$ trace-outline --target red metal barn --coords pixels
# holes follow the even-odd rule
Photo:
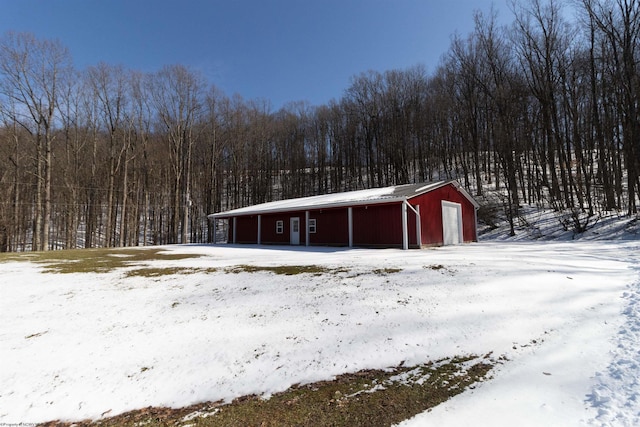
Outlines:
[[[476,211],[479,206],[457,181],[441,181],[432,183],[413,184],[316,196],[272,202],[209,215],[215,226],[219,220],[229,220],[228,243],[311,245],[326,245],[339,246],[419,248],[425,246],[457,244],[477,240],[477,220]]]

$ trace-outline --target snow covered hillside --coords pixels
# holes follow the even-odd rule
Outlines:
[[[509,360],[495,368],[490,380],[401,425],[406,426],[437,425],[636,425],[640,423],[640,240],[552,242],[483,241],[475,244],[418,251],[238,246],[168,246],[161,249],[170,254],[196,254],[201,257],[149,262],[145,266],[165,269],[163,274],[144,276],[126,275],[135,266],[102,273],[47,273],[41,263],[0,262],[0,424],[98,418],[148,406],[181,406],[202,401],[233,398],[253,393],[268,395],[299,383],[329,379],[346,372],[424,362],[457,355],[494,353]],[[318,265],[327,269],[323,274],[277,275],[267,271],[231,270],[236,266]]]

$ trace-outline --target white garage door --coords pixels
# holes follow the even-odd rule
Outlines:
[[[443,245],[453,245],[463,243],[462,214],[461,204],[446,201],[442,201],[443,236]]]

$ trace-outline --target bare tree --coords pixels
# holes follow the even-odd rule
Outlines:
[[[378,72],[371,71],[363,73],[353,78],[351,85],[346,91],[346,99],[348,108],[346,114],[355,118],[358,122],[359,127],[356,140],[351,143],[358,147],[358,166],[363,165],[366,172],[366,187],[373,187],[385,184],[382,171],[384,165],[383,148],[381,141],[382,102],[383,88],[383,75]],[[364,186],[361,178],[359,182]]]
[[[28,228],[28,224],[32,218],[31,205],[23,203],[23,199],[30,197],[29,184],[30,178],[27,173],[26,163],[33,154],[28,151],[23,141],[27,139],[27,134],[11,118],[15,116],[15,103],[10,102],[4,105],[0,103],[0,117],[2,125],[0,129],[0,182],[2,186],[0,206],[0,252],[20,250],[25,250],[27,243],[26,233]]]
[[[196,139],[194,133],[198,122],[203,111],[203,103],[201,98],[204,91],[204,82],[202,76],[180,65],[165,67],[155,74],[151,88],[151,93],[159,124],[159,128],[166,136],[168,144],[174,181],[172,215],[170,238],[170,243],[187,242],[189,215],[192,203],[191,194],[191,173],[193,145]]]
[[[638,209],[636,199],[640,197],[640,78],[638,64],[640,56],[640,2],[636,0],[583,0],[582,3],[588,15],[592,40],[599,34],[606,40],[608,49],[601,53],[608,53],[602,57],[607,63],[605,70],[616,83],[614,92],[622,131],[622,143],[626,167],[628,192],[627,209],[629,215],[636,213]],[[592,41],[592,51],[595,46]]]
[[[119,185],[118,180],[125,176],[121,170],[126,160],[126,153],[129,148],[130,140],[125,137],[126,127],[125,119],[128,106],[128,82],[124,68],[120,66],[111,66],[101,62],[98,66],[88,68],[88,80],[97,104],[100,123],[98,128],[99,132],[107,137],[108,143],[107,153],[108,175],[108,182],[106,183],[107,195],[105,233],[105,246],[110,247],[119,243],[116,239],[117,221],[118,216],[116,195]]]
[[[567,148],[559,112],[560,98],[562,91],[562,77],[566,72],[568,52],[571,40],[571,30],[563,19],[557,0],[550,0],[544,5],[541,0],[533,0],[528,6],[520,9],[516,14],[516,45],[529,88],[539,103],[542,121],[544,144],[540,151],[541,156],[546,160],[542,178],[549,187],[552,202],[559,203],[558,208],[573,207],[574,204],[570,190],[570,174],[567,168],[571,163],[570,152]]]
[[[30,133],[37,148],[34,173],[37,177],[37,182],[33,245],[34,249],[45,250],[50,249],[49,236],[51,215],[52,167],[52,144],[55,134],[56,119],[60,82],[66,78],[71,68],[71,59],[67,49],[57,41],[40,40],[27,33],[7,33],[0,41],[0,95],[17,105],[12,119]]]

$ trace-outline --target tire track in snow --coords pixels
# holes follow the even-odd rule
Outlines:
[[[599,411],[595,419],[591,420],[591,424],[604,427],[613,426],[640,426],[640,280],[628,286],[628,291],[624,292],[622,297],[628,301],[623,312],[625,320],[614,340],[615,348],[611,351],[613,359],[606,371],[596,373],[596,384],[588,398],[588,402]],[[629,260],[640,277],[640,260]]]

